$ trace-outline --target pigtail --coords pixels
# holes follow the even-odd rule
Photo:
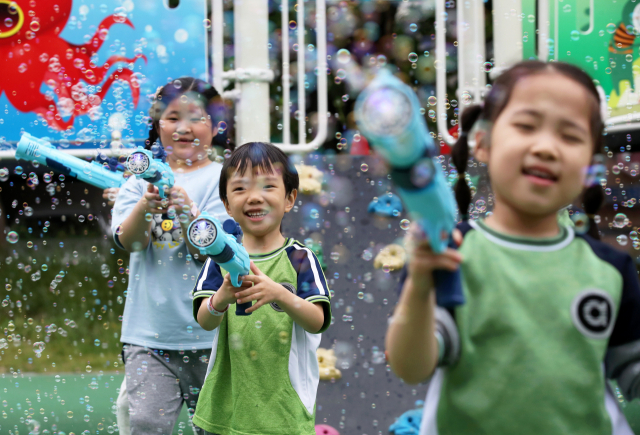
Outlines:
[[[584,210],[589,219],[589,225],[587,234],[597,240],[600,240],[600,237],[597,225],[594,218],[604,201],[604,196],[601,185],[595,184],[585,189],[583,196],[583,204]]]
[[[458,139],[451,151],[451,158],[458,172],[458,180],[454,189],[456,201],[458,206],[460,215],[463,221],[467,221],[469,217],[468,212],[469,206],[471,202],[471,191],[465,179],[465,174],[469,157],[469,149],[468,136],[471,129],[475,123],[480,117],[483,110],[480,105],[475,105],[465,108],[461,118],[461,128]]]

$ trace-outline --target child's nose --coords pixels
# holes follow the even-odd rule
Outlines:
[[[249,191],[251,192],[250,193],[248,201],[250,203],[259,203],[263,202],[263,199],[261,194],[258,190],[254,189],[253,189]]]

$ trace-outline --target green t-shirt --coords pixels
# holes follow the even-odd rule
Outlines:
[[[321,337],[320,333],[312,335],[297,324],[276,303],[262,307],[248,316],[235,316],[235,307],[231,306],[216,331],[206,378],[200,394],[193,422],[207,431],[222,435],[315,435],[315,403],[319,377],[319,368],[316,353]],[[330,291],[319,263],[312,251],[294,239],[287,239],[282,247],[267,254],[249,256],[258,268],[273,280],[307,301],[322,303],[324,310],[324,323],[321,332],[327,329],[331,322]],[[226,272],[209,259],[203,266],[193,292],[195,318],[203,297],[210,297],[220,286]]]
[[[559,235],[550,239],[529,239],[512,237],[496,232],[480,220],[460,225],[465,237],[460,249],[464,259],[461,267],[465,304],[453,310],[460,338],[460,358],[451,366],[437,369],[429,385],[420,435],[579,435],[632,434],[607,383],[605,373],[615,372],[608,351],[631,345],[640,345],[640,291],[636,269],[630,256],[592,238],[575,234],[572,228],[563,226]]]

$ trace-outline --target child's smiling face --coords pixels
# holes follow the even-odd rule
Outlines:
[[[258,167],[252,167],[250,163],[243,174],[236,170],[228,179],[227,190],[227,201],[225,205],[227,212],[242,228],[244,232],[255,237],[263,237],[275,231],[280,231],[280,226],[283,216],[293,208],[298,193],[295,189],[287,195],[281,169],[272,165],[270,171],[266,171]]]
[[[201,161],[207,158],[207,152],[210,147],[213,137],[217,132],[202,106],[202,104],[186,95],[182,95],[169,103],[163,112],[159,122],[159,134],[161,142],[165,148],[171,146],[172,150],[170,157],[193,162]]]
[[[574,200],[582,192],[585,171],[593,156],[593,143],[590,121],[594,103],[593,98],[581,84],[560,74],[551,72],[539,74],[523,78],[515,85],[508,103],[491,128],[490,146],[487,146],[486,133],[480,131],[475,139],[479,145],[474,154],[478,160],[488,165],[491,183],[496,200],[522,213],[533,216],[544,216],[553,213]]]

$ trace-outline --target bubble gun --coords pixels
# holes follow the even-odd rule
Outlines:
[[[222,268],[229,272],[232,285],[239,288],[242,283],[240,277],[250,274],[250,258],[245,248],[241,245],[242,231],[237,223],[229,218],[222,225],[219,220],[204,212],[189,225],[187,233],[190,243],[198,249],[202,255],[207,255]],[[244,316],[251,315],[244,310],[252,306],[252,301],[241,304],[236,304],[236,315]]]
[[[17,145],[15,156],[17,160],[35,161],[65,175],[73,177],[104,190],[104,189],[114,187],[118,188],[126,182],[122,172],[114,172],[96,161],[88,162],[82,159],[68,154],[55,148],[51,143],[44,139],[34,137],[27,133],[24,133]]]
[[[456,224],[456,208],[453,193],[442,172],[440,163],[436,161],[439,151],[429,133],[424,117],[420,112],[419,100],[411,88],[395,77],[388,70],[382,69],[378,75],[358,97],[355,109],[356,119],[360,130],[374,148],[390,166],[392,179],[412,219],[418,223],[424,232],[434,253],[443,253],[448,246],[455,246],[451,236]],[[464,303],[459,269],[455,272],[435,270],[433,275],[437,302],[439,306],[450,308]]]
[[[172,188],[175,182],[173,172],[168,164],[161,158],[156,158],[151,151],[145,149],[139,145],[136,151],[132,152],[127,159],[126,164],[127,169],[139,179],[142,179],[157,186],[159,190],[159,193],[162,198],[166,198],[166,191]]]

